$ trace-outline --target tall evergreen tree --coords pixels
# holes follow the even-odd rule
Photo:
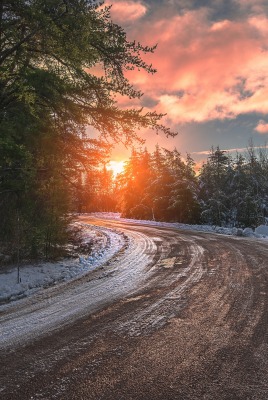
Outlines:
[[[199,214],[200,212],[197,198],[198,188],[196,176],[194,170],[195,163],[188,153],[186,163],[182,161],[180,153],[176,149],[172,152],[170,152],[171,164],[170,172],[172,179],[170,186],[171,191],[170,192],[169,209],[171,212],[170,218],[177,222],[186,223],[197,223],[199,220]]]
[[[228,194],[227,190],[228,186],[228,173],[230,161],[225,151],[221,150],[217,146],[216,150],[212,147],[207,163],[202,166],[199,177],[200,191],[200,199],[202,210],[202,214],[201,214],[203,222],[211,224],[220,225],[218,226],[224,225],[228,217]]]

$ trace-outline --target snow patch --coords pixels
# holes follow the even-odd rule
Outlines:
[[[256,233],[260,235],[268,236],[268,226],[266,225],[262,225],[258,226],[255,230],[255,234]]]
[[[44,288],[79,277],[95,269],[107,261],[117,252],[122,248],[125,243],[125,239],[122,233],[119,233],[107,228],[102,228],[87,224],[81,223],[76,223],[77,226],[81,226],[82,230],[82,243],[92,243],[91,252],[87,255],[80,255],[75,259],[67,260],[63,260],[59,262],[47,262],[20,266],[18,276],[18,268],[14,265],[6,273],[0,273],[0,303],[16,300],[30,295]]]

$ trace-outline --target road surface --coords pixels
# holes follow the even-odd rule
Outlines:
[[[256,239],[232,237],[120,222],[83,217],[83,222],[115,229],[125,234],[125,245],[101,268],[80,279],[52,288],[2,309],[0,315],[1,338],[0,397],[6,400],[48,400],[52,399],[77,400],[193,400],[197,399],[216,400],[252,399],[267,400],[268,393],[268,246],[265,241]]]

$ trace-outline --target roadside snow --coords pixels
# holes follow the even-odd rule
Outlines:
[[[266,236],[268,236],[268,226],[266,225],[262,225],[258,226],[255,230],[255,233]]]
[[[91,271],[104,263],[123,247],[125,240],[123,235],[107,228],[101,228],[87,224],[79,223],[75,225],[82,227],[82,231],[83,243],[92,243],[91,253],[86,256],[80,255],[75,259],[67,260],[67,259],[57,262],[52,262],[24,265],[19,268],[19,284],[18,281],[18,268],[14,265],[6,273],[0,273],[0,303],[19,299],[30,295],[41,289],[78,277]]]
[[[157,251],[157,247],[153,239],[141,232],[135,231],[131,227],[121,228],[124,233],[117,233],[114,229],[110,230],[100,227],[108,237],[107,248],[103,255],[96,263],[100,268],[93,273],[57,286],[44,290],[40,290],[37,294],[17,302],[2,304],[0,308],[0,349],[14,349],[32,340],[45,335],[77,320],[98,310],[111,303],[137,291],[142,282],[146,282],[150,275],[150,265]]]
[[[149,220],[140,220],[121,218],[119,213],[98,213],[92,213],[87,215],[102,219],[119,220],[125,222],[139,224],[144,224],[148,225],[164,227],[195,231],[222,234],[236,236],[252,237],[259,238],[268,238],[268,226],[261,225],[255,229],[255,231],[251,228],[239,229],[241,228],[228,228],[211,225],[194,225],[178,223],[161,222]]]

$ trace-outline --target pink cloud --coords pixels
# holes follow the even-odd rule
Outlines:
[[[258,124],[255,128],[255,130],[261,134],[267,134],[268,132],[268,123],[264,122],[266,121],[260,120]]]
[[[109,0],[105,2],[105,5],[112,5],[111,12],[111,16],[117,23],[121,23],[133,21],[137,20],[146,14],[147,8],[139,1],[137,2],[129,0],[130,1],[120,1],[115,3],[115,2]]]
[[[154,76],[133,72],[129,73],[130,80],[149,96],[158,102],[157,111],[167,113],[174,123],[183,123],[191,121],[206,121],[218,118],[222,119],[235,117],[240,114],[251,112],[268,113],[268,107],[268,34],[268,19],[263,15],[248,18],[244,20],[234,21],[227,20],[211,23],[208,9],[203,8],[198,10],[189,11],[181,15],[175,15],[171,18],[164,18],[159,14],[149,21],[145,21],[132,27],[131,36],[144,43],[151,45],[158,42],[158,47],[154,55],[147,56],[146,60],[153,63],[159,72]]]

